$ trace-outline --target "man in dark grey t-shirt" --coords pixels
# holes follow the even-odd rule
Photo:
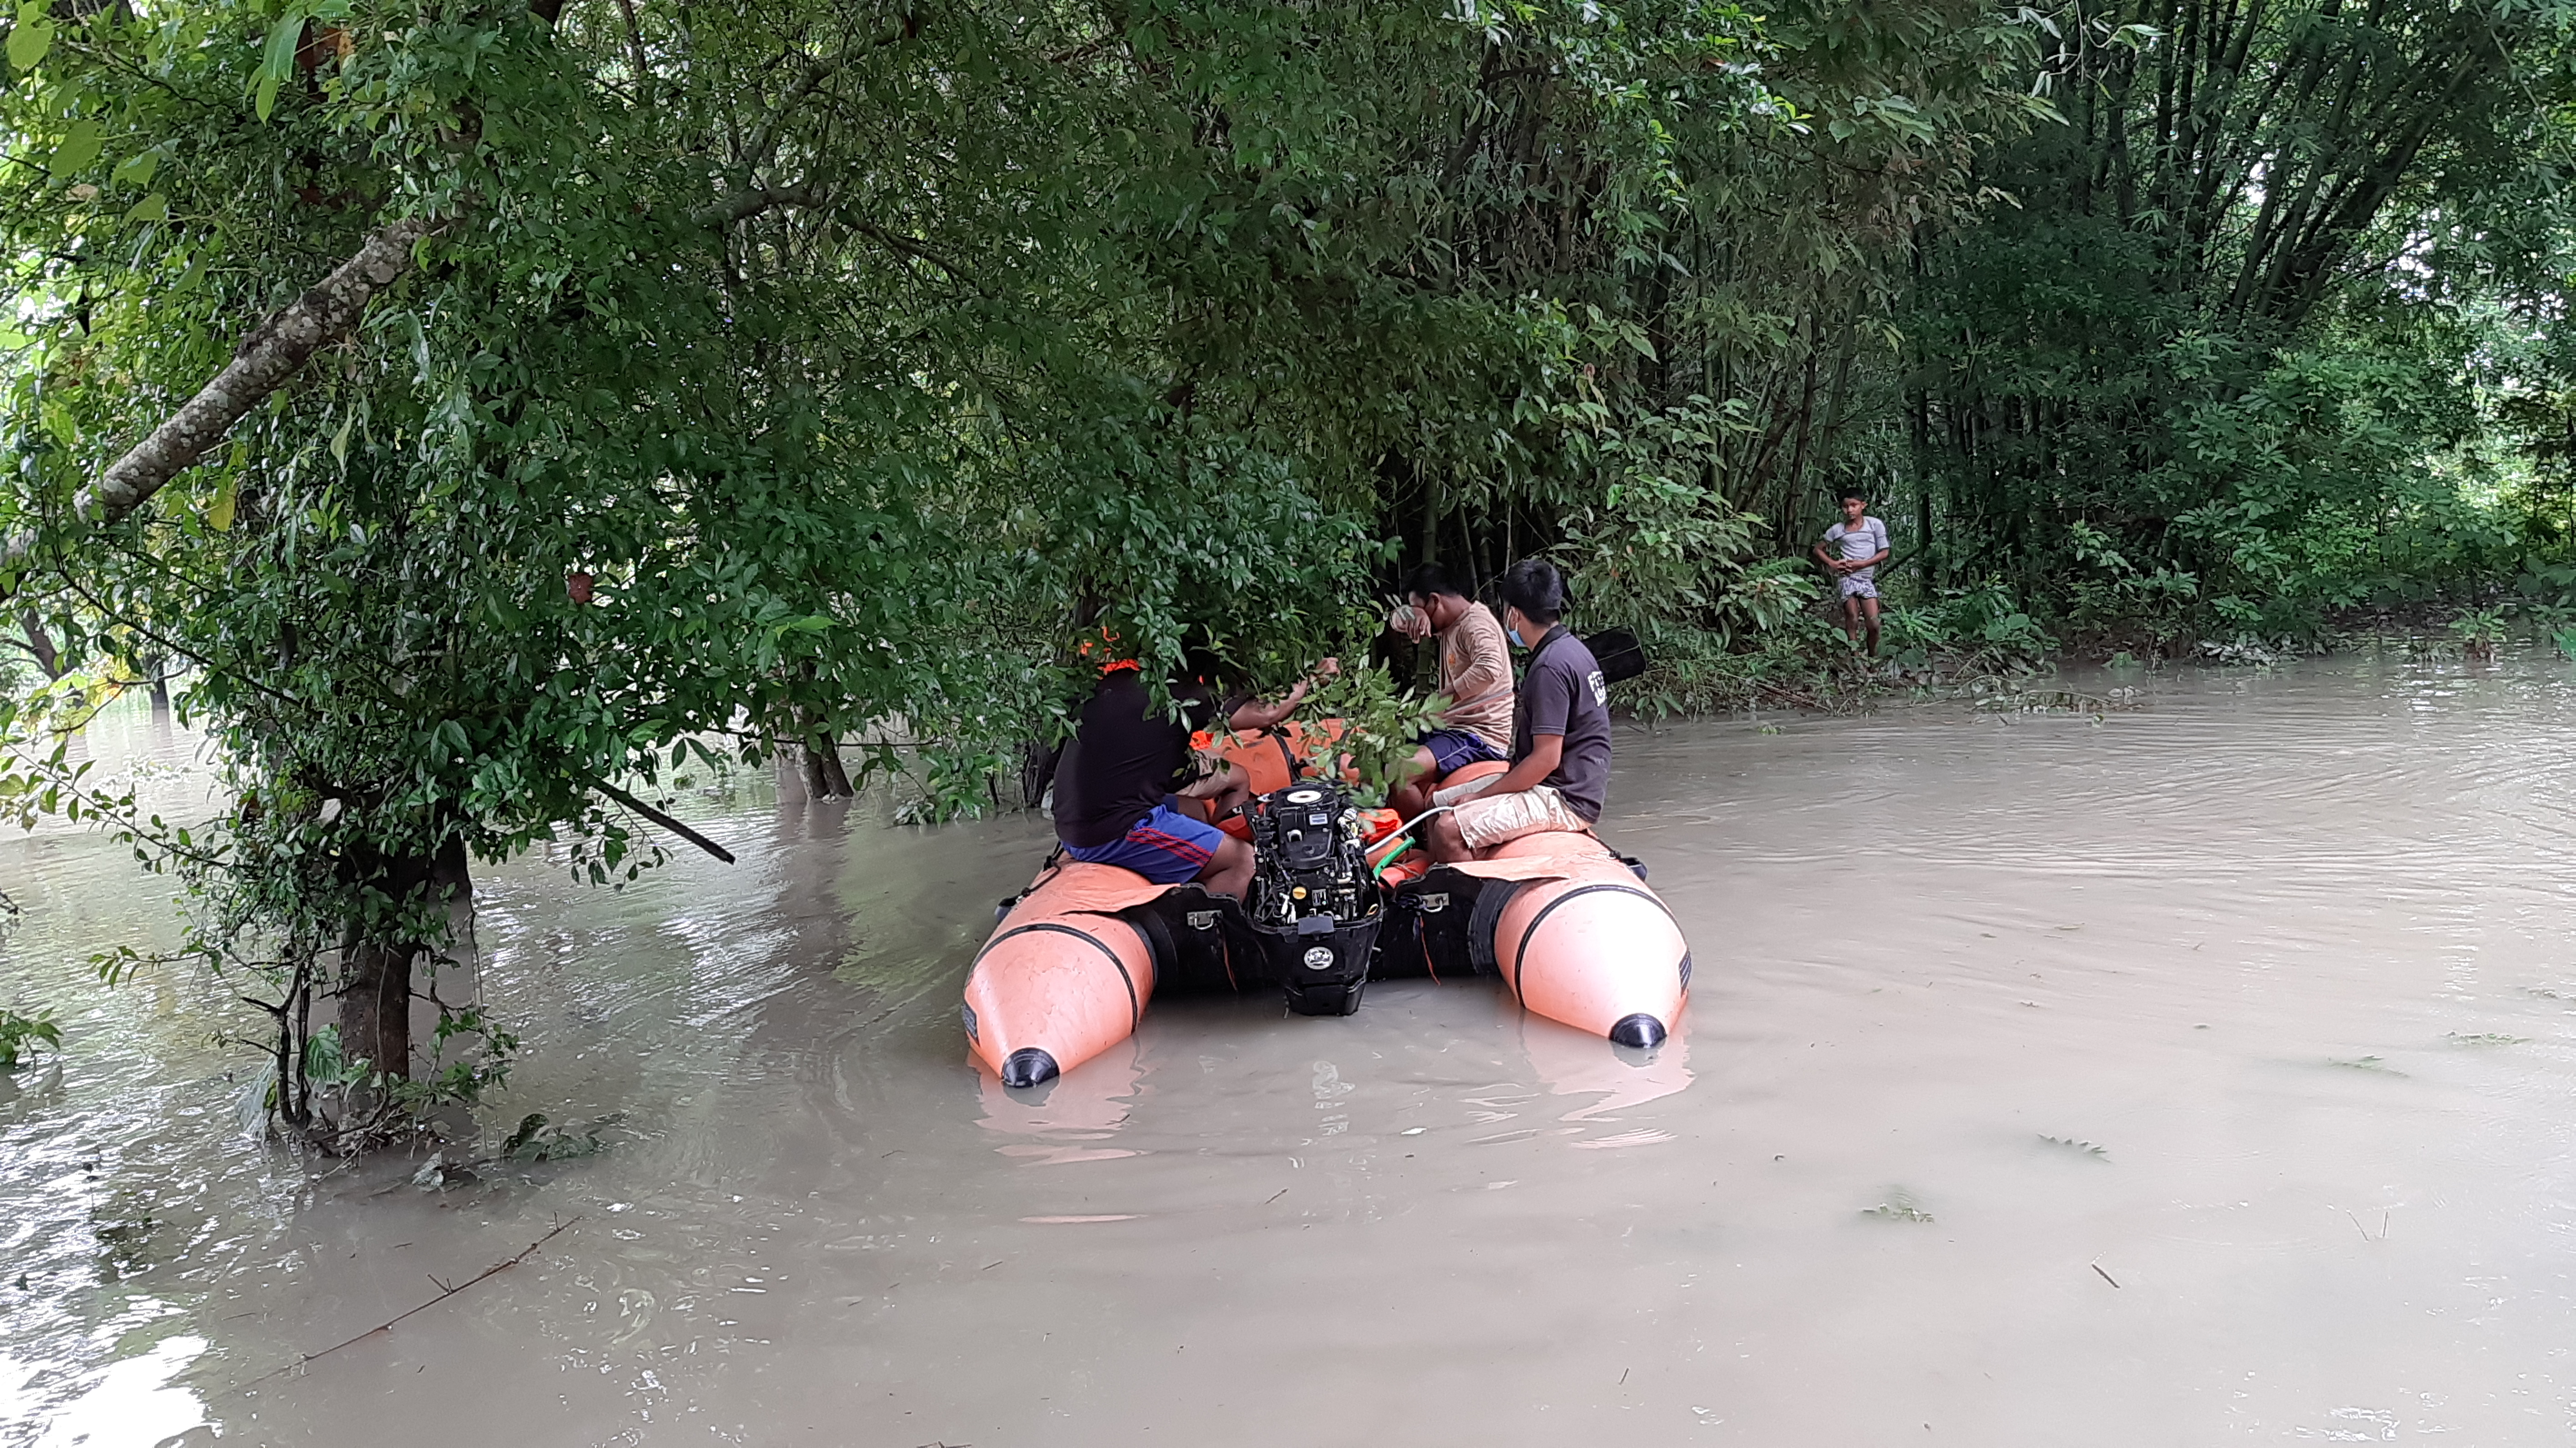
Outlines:
[[[1434,860],[1459,861],[1521,836],[1552,830],[1588,832],[1602,811],[1611,764],[1611,736],[1605,676],[1588,648],[1560,624],[1564,603],[1563,580],[1556,569],[1540,560],[1524,560],[1511,566],[1503,580],[1504,620],[1512,642],[1533,649],[1516,697],[1513,761],[1507,773],[1434,794],[1434,803],[1451,809],[1429,821],[1429,848]]]

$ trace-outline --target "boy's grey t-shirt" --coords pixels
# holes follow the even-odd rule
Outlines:
[[[1611,735],[1606,681],[1595,657],[1579,638],[1561,629],[1543,642],[1529,663],[1518,693],[1512,759],[1527,758],[1536,734],[1562,735],[1564,748],[1557,767],[1543,783],[1557,789],[1571,807],[1587,821],[1597,821],[1604,803],[1611,764]]]
[[[1873,516],[1865,516],[1857,528],[1838,522],[1827,529],[1824,541],[1829,545],[1837,545],[1840,556],[1846,560],[1868,559],[1889,548],[1887,528],[1883,521]],[[1873,567],[1855,571],[1845,576],[1865,580],[1872,579],[1875,571]]]

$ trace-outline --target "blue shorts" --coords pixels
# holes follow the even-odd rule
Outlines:
[[[1505,757],[1480,736],[1471,731],[1443,729],[1430,732],[1416,741],[1432,752],[1434,772],[1443,776],[1473,763],[1505,761]]]
[[[1128,830],[1125,835],[1104,845],[1083,847],[1065,844],[1065,853],[1075,860],[1127,869],[1156,884],[1176,884],[1195,880],[1228,837],[1218,828],[1179,811],[1170,795],[1164,801]]]

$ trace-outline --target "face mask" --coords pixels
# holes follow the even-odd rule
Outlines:
[[[1527,648],[1526,643],[1516,628],[1508,628],[1507,636],[1512,646]]]

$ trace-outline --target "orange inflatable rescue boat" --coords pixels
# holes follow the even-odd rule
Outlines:
[[[1278,991],[1298,1014],[1347,1015],[1357,1011],[1370,978],[1498,976],[1525,1009],[1635,1049],[1659,1046],[1684,1007],[1693,961],[1672,913],[1646,884],[1644,868],[1591,835],[1552,831],[1509,842],[1484,860],[1438,866],[1385,831],[1392,814],[1358,809],[1342,781],[1314,777],[1310,755],[1339,735],[1332,724],[1236,739],[1226,750],[1260,793],[1241,823],[1254,844],[1256,872],[1244,903],[1190,885],[1158,886],[1125,869],[1052,858],[1028,888],[1005,905],[966,979],[963,1019],[973,1053],[1009,1087],[1034,1086],[1072,1069],[1131,1035],[1158,991]],[[1459,771],[1448,784],[1503,770],[1488,763]]]

